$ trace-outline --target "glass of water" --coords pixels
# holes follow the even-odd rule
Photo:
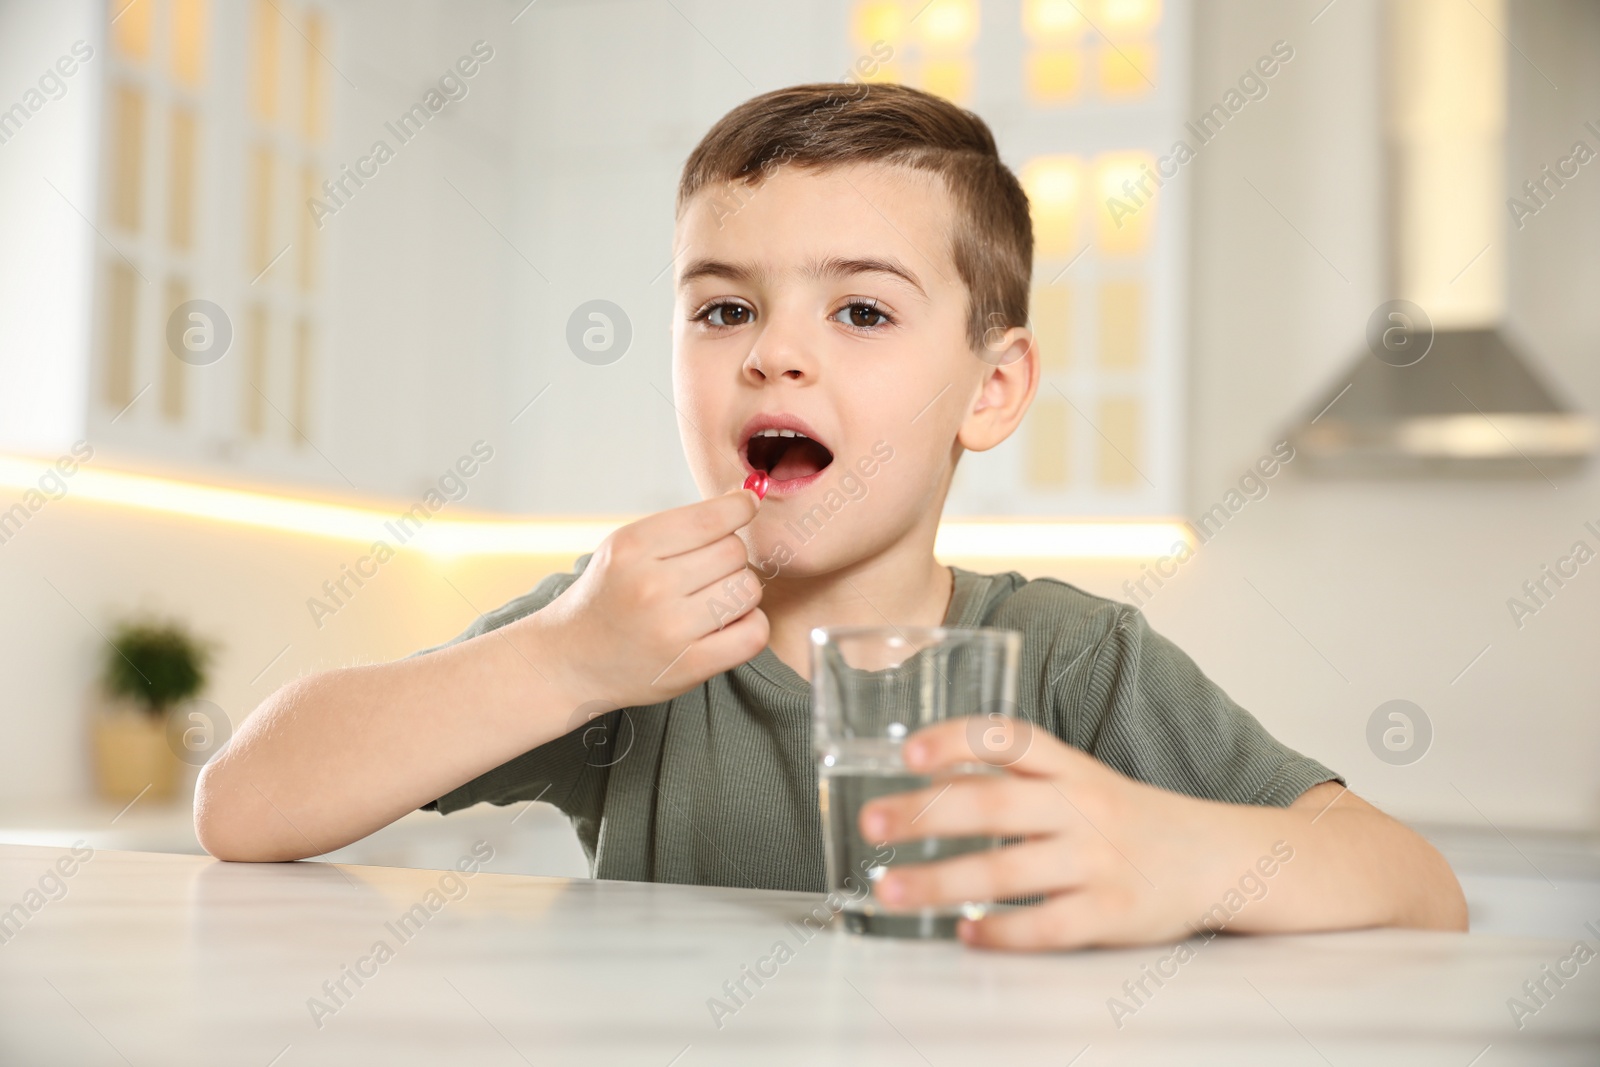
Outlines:
[[[861,806],[878,797],[922,789],[934,783],[933,777],[908,772],[901,757],[904,740],[921,728],[950,718],[971,717],[974,760],[955,769],[956,774],[999,774],[1005,771],[980,758],[983,731],[993,726],[992,715],[1014,715],[1021,636],[1017,631],[934,627],[831,627],[812,630],[813,745],[819,768],[819,784],[829,890],[842,900],[846,927],[854,932],[899,937],[953,937],[960,917],[980,918],[991,905],[983,900],[935,908],[890,910],[874,898],[873,884],[889,866],[932,862],[999,845],[997,836],[922,839],[889,844],[865,840],[858,831]]]

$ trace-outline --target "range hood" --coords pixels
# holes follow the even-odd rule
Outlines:
[[[1453,0],[1390,0],[1385,5],[1386,142],[1390,244],[1388,268],[1394,299],[1374,310],[1363,349],[1288,435],[1297,452],[1297,470],[1337,476],[1548,476],[1581,466],[1595,450],[1600,434],[1593,420],[1564,404],[1505,326],[1505,279],[1509,230],[1505,206],[1506,45],[1491,26],[1505,23],[1504,0],[1477,0],[1476,7]]]

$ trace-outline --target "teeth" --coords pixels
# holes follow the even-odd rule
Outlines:
[[[798,437],[805,438],[806,435],[787,429],[768,428],[760,431],[751,436],[774,437],[784,437],[789,438]]]

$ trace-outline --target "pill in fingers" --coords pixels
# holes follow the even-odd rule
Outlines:
[[[755,471],[750,474],[743,484],[743,488],[753,490],[757,495],[759,499],[764,499],[770,484],[769,475],[763,471]]]

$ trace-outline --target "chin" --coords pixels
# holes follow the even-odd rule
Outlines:
[[[791,519],[776,509],[759,515],[741,534],[747,545],[750,567],[765,581],[780,578],[814,578],[842,570],[881,550],[878,540],[856,526],[836,525],[802,528],[798,519]]]

